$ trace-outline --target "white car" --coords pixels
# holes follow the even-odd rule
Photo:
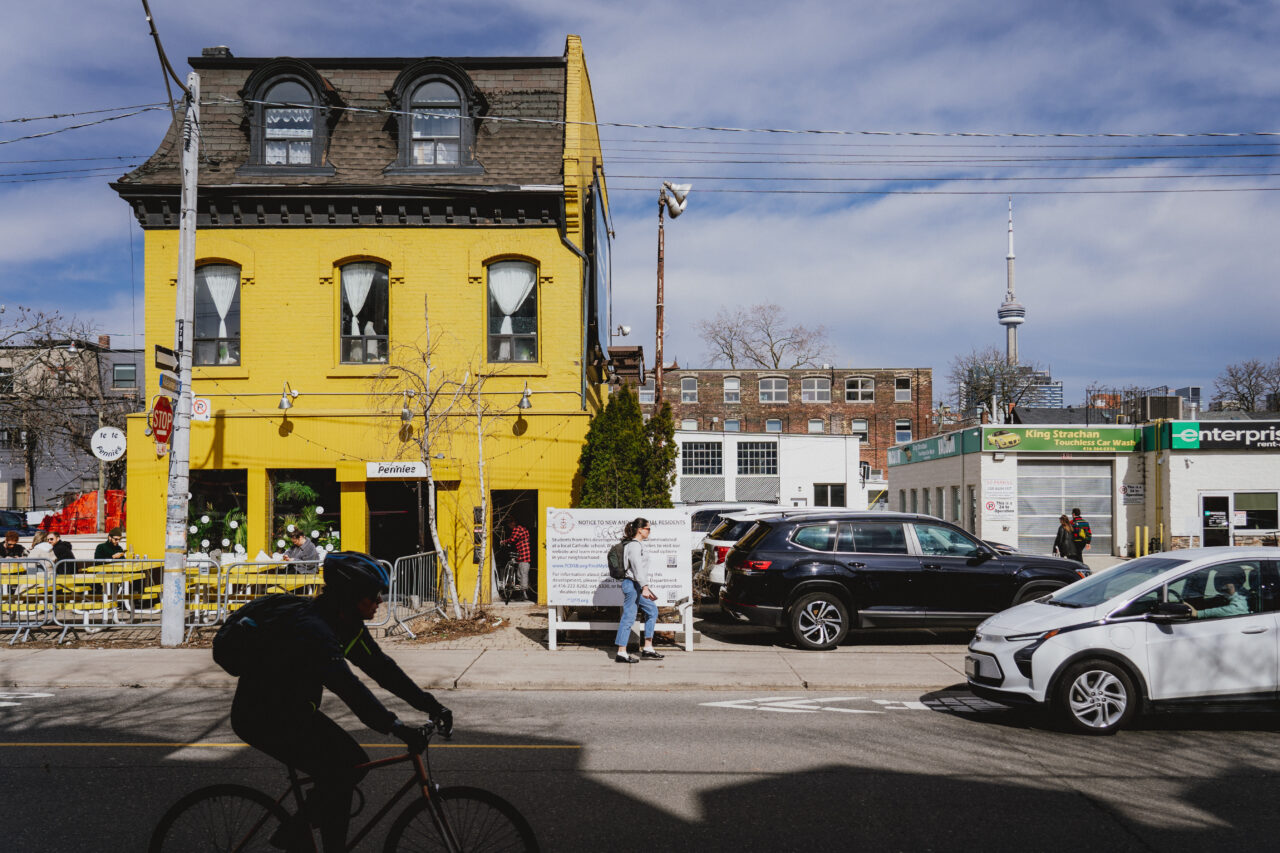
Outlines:
[[[1052,709],[1068,728],[1084,733],[1107,734],[1122,728],[1140,709],[1183,708],[1196,705],[1235,706],[1275,702],[1280,684],[1280,551],[1271,547],[1214,547],[1167,552],[1136,559],[1079,581],[1052,594],[998,613],[979,625],[965,660],[967,682],[974,694],[1006,704],[1032,704]]]

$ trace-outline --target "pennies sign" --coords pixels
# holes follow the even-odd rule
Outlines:
[[[156,442],[162,445],[168,443],[171,437],[174,417],[169,397],[161,396],[156,399],[151,416],[151,424]]]
[[[126,440],[123,431],[115,427],[106,426],[99,429],[93,434],[91,441],[92,452],[98,458],[104,461],[114,461],[124,456],[126,447]]]

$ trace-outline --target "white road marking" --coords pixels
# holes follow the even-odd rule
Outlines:
[[[826,711],[851,714],[880,714],[891,711],[929,711],[953,713],[982,713],[1008,710],[1005,706],[973,696],[957,695],[931,698],[925,701],[873,699],[860,696],[810,697],[789,696],[753,698],[701,703],[705,707],[719,707],[750,711],[765,711],[783,713],[816,713]],[[846,703],[850,702],[868,702],[878,707],[868,709],[860,708],[838,707],[833,703]]]
[[[20,692],[0,692],[0,707],[12,707],[21,705],[21,701],[8,701],[11,700],[22,700],[40,698],[48,698],[54,695],[50,693]]]

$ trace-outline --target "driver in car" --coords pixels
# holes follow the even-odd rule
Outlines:
[[[1199,609],[1187,602],[1191,617],[1197,619],[1216,618],[1247,614],[1249,611],[1246,597],[1238,590],[1244,579],[1242,574],[1235,573],[1218,577],[1216,585],[1221,589],[1221,595],[1214,597],[1224,603],[1211,607]]]

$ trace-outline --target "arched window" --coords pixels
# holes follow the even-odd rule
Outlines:
[[[340,337],[341,361],[345,363],[386,363],[388,354],[389,279],[387,266],[377,262],[362,261],[345,264],[340,269],[342,310],[339,333]]]
[[[476,121],[486,107],[483,94],[477,90],[464,69],[454,63],[441,59],[427,59],[415,63],[400,73],[390,92],[393,108],[403,113],[397,118],[399,129],[399,151],[396,161],[384,170],[390,174],[445,172],[452,174],[482,174],[484,169],[475,161]]]
[[[259,66],[249,76],[241,93],[249,109],[250,159],[236,171],[243,175],[278,175],[282,174],[331,175],[336,171],[327,161],[326,151],[331,123],[339,113],[329,108],[343,106],[335,89],[306,62],[294,59],[276,59]]]
[[[195,278],[193,357],[193,365],[231,365],[240,364],[240,266],[214,263],[197,266]]]
[[[461,126],[461,99],[456,89],[442,80],[432,80],[415,88],[411,102],[411,139],[410,164],[416,166],[452,166],[458,164],[462,145]]]
[[[493,362],[534,362],[538,361],[536,268],[531,263],[513,260],[491,263],[488,268],[488,361]]]
[[[262,100],[267,102],[263,107],[263,164],[268,165],[313,165],[315,161],[316,111],[313,94],[297,80],[284,80],[271,86]]]

